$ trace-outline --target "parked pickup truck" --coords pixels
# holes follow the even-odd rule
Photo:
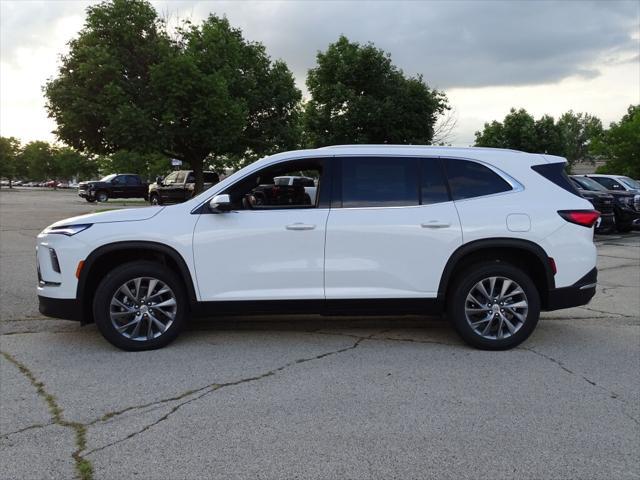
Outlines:
[[[142,198],[147,200],[148,184],[142,181],[141,177],[136,174],[110,174],[97,181],[80,182],[78,185],[78,195],[90,202],[105,202],[110,198]]]
[[[158,177],[155,183],[150,185],[148,191],[148,199],[151,204],[158,205],[173,203],[180,203],[192,198],[194,193],[195,179],[193,171],[187,170],[179,170],[171,173],[164,178]],[[219,175],[214,172],[204,171],[204,191],[219,182]]]

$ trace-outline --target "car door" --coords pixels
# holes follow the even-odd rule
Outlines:
[[[168,175],[163,179],[162,183],[157,186],[157,191],[162,203],[171,203],[171,192],[174,188],[174,185],[179,172],[175,171]]]
[[[111,181],[112,187],[110,196],[113,198],[122,198],[126,197],[126,175],[118,175]]]
[[[453,252],[462,242],[461,228],[456,209],[450,198],[440,161],[436,159],[407,157],[341,157],[339,182],[334,182],[334,190],[337,194],[328,218],[325,252],[325,293],[327,299],[403,298],[436,298],[443,268]]]
[[[329,176],[326,163],[321,159],[302,159],[294,161],[289,161],[265,168],[240,180],[220,193],[229,194],[234,208],[228,212],[215,214],[209,212],[201,213],[193,233],[193,251],[198,290],[203,301],[280,300],[324,300],[324,248],[326,223],[329,210]],[[257,202],[254,193],[263,194],[267,189],[275,190],[281,187],[274,184],[274,177],[301,169],[316,171],[326,195],[322,202],[312,203],[292,203],[292,199],[297,197],[270,194],[263,197],[281,203]]]
[[[143,192],[142,185],[138,176],[134,175],[126,175],[126,187],[125,185],[126,193],[126,198],[137,198],[143,196]]]

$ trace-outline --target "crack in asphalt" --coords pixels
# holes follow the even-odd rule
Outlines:
[[[22,428],[21,429],[9,432],[0,434],[0,437],[4,438],[8,438],[10,436],[22,433],[23,432],[34,429],[38,429],[47,427],[55,424],[56,423],[52,421],[44,424],[35,424]]]
[[[382,332],[368,338],[367,339],[371,341],[392,341],[414,343],[428,344],[432,344],[448,346],[461,346],[461,343],[450,343],[434,340],[421,340],[409,338],[385,337],[378,336],[388,332],[394,329],[389,329],[384,332]],[[325,332],[318,330],[313,330],[315,331],[304,332],[310,334],[316,334],[332,336],[338,336],[354,338],[361,338],[356,335],[339,333],[331,332]]]
[[[552,357],[551,356],[536,350],[530,347],[519,347],[517,349],[531,352],[553,363],[566,372],[572,375],[577,376],[590,385],[606,393],[610,398],[619,402],[626,406],[628,402],[622,398],[621,398],[619,394],[612,390],[610,390],[598,384],[594,381],[583,375],[575,372],[568,368],[563,362]],[[622,414],[633,421],[640,426],[640,420],[634,417],[623,410],[620,410]]]
[[[198,389],[189,391],[171,399],[165,399],[140,406],[134,406],[115,412],[111,412],[104,415],[99,419],[88,424],[92,425],[101,421],[104,421],[129,411],[145,408],[155,405],[185,398],[196,393],[201,393],[201,394],[178,404],[171,408],[166,414],[139,430],[106,445],[86,451],[83,455],[89,455],[105,449],[132,438],[143,433],[153,427],[166,420],[181,408],[186,405],[200,399],[209,394],[227,387],[235,386],[260,380],[273,376],[286,369],[300,364],[322,359],[331,356],[355,349],[365,340],[370,340],[376,333],[367,336],[357,337],[356,341],[352,345],[320,354],[312,357],[303,358],[291,361],[281,366],[258,375],[231,382],[211,384]]]
[[[629,315],[618,313],[610,312],[602,310],[595,309],[590,307],[582,306],[578,307],[579,308],[590,311],[603,314],[626,318],[632,318],[636,319],[639,317],[636,315]]]
[[[77,474],[79,479],[84,480],[91,480],[93,477],[93,468],[90,462],[81,455],[82,450],[86,447],[86,426],[82,423],[65,420],[63,414],[63,409],[59,405],[56,398],[46,390],[44,383],[38,380],[31,370],[23,363],[18,360],[12,355],[6,352],[0,351],[0,353],[5,359],[16,367],[21,374],[27,378],[48,407],[51,417],[51,423],[63,427],[72,429],[75,435],[76,450],[71,455],[74,461]]]

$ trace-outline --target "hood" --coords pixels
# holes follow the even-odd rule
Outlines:
[[[66,225],[89,224],[121,222],[143,221],[152,218],[166,207],[160,206],[149,206],[151,207],[114,210],[89,214],[69,218],[53,223],[50,227]]]

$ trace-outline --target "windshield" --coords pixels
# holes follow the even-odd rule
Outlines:
[[[115,174],[111,174],[106,176],[99,180],[102,182],[108,182],[114,179],[117,175]]]
[[[640,190],[640,183],[637,181],[628,177],[620,177],[619,180],[628,187],[632,189],[635,189]]]
[[[575,182],[579,184],[581,188],[592,191],[607,191],[607,189],[593,179],[586,177],[571,177]]]

